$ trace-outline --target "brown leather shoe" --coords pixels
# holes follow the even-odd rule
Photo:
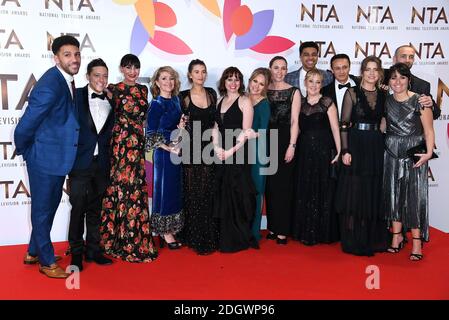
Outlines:
[[[27,252],[25,255],[23,262],[25,264],[31,265],[33,264],[37,264],[39,261],[38,256],[32,256]],[[61,256],[55,255],[55,262],[59,261],[63,258]]]
[[[49,266],[44,266],[40,265],[39,268],[39,272],[44,274],[48,277],[53,278],[60,278],[64,279],[70,276],[71,275],[67,273],[57,264],[55,263]]]

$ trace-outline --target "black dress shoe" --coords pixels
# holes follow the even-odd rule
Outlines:
[[[83,269],[83,264],[82,262],[83,258],[82,254],[74,254],[72,253],[71,265],[77,266],[76,267],[79,269],[80,273]]]
[[[276,240],[277,244],[286,245],[287,243],[287,238],[282,238],[284,239],[278,238]]]
[[[96,264],[103,265],[110,265],[113,263],[111,259],[107,258],[101,253],[95,253],[97,254],[89,255],[86,254],[86,262],[95,262]]]
[[[277,239],[277,235],[273,233],[268,233],[266,237],[266,239],[272,240],[276,240]]]

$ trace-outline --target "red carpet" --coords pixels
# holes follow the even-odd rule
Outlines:
[[[432,228],[431,233],[431,242],[424,246],[424,260],[420,262],[410,262],[407,257],[411,248],[410,242],[399,254],[382,253],[372,257],[358,257],[342,253],[339,244],[308,247],[290,240],[287,246],[281,246],[270,240],[262,240],[260,250],[251,249],[243,252],[232,254],[215,253],[208,256],[197,256],[192,250],[185,248],[172,252],[166,248],[160,250],[160,256],[156,261],[146,264],[132,264],[117,260],[112,266],[101,266],[85,263],[85,270],[80,274],[80,290],[67,290],[64,280],[50,279],[39,273],[37,266],[27,266],[22,264],[23,255],[26,249],[25,245],[0,247],[0,299],[193,299],[207,300],[212,299],[348,299],[449,299],[449,235]],[[369,275],[365,271],[368,265],[378,266],[380,273],[380,289],[366,289],[365,282]],[[67,247],[67,243],[56,243],[56,254],[62,254]],[[64,257],[61,264],[64,268],[70,261],[70,257]]]

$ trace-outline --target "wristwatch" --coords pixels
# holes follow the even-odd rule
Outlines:
[[[291,147],[296,148],[296,144],[294,144],[290,143],[289,146],[293,146]]]

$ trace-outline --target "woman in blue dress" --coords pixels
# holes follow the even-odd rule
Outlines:
[[[156,70],[151,80],[151,92],[153,97],[148,114],[147,120],[146,147],[148,151],[154,149],[154,170],[153,193],[151,223],[154,233],[161,235],[161,240],[165,241],[170,249],[177,249],[181,247],[181,243],[177,242],[174,235],[183,228],[184,218],[182,210],[181,189],[181,166],[178,157],[178,149],[169,145],[171,133],[176,130],[181,117],[181,111],[178,95],[180,84],[178,73],[174,69],[169,66],[164,66]]]

